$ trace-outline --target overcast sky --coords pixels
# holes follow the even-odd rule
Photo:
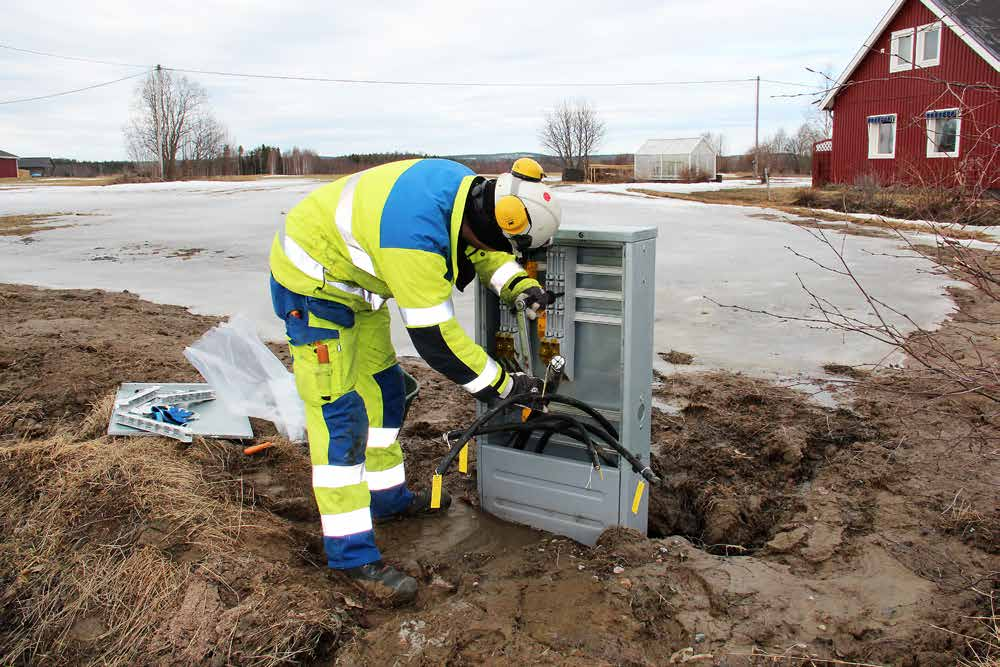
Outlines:
[[[52,1],[4,3],[0,44],[66,55],[131,63],[252,73],[376,79],[494,82],[598,82],[749,78],[756,76],[790,82],[819,83],[804,67],[840,72],[890,4],[889,0],[731,0],[642,2],[585,1],[427,2],[372,0],[364,3],[249,0],[153,3]],[[258,80],[191,74],[207,88],[213,108],[238,143],[309,147],[324,155],[399,150],[444,154],[541,150],[536,134],[547,110],[563,98],[583,98],[592,102],[608,125],[602,152],[633,152],[645,138],[691,136],[707,130],[725,133],[730,153],[752,145],[754,114],[753,84],[609,88],[443,88]],[[119,159],[125,156],[122,134],[137,79],[39,102],[0,105],[0,149],[24,156],[44,155],[85,159]],[[0,49],[0,101],[58,92],[118,78],[141,69],[66,61]],[[798,127],[809,109],[808,98],[776,99],[770,96],[803,90],[763,83],[761,97],[761,133]]]

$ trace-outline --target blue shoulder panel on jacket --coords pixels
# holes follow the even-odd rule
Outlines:
[[[423,159],[412,166],[399,176],[392,188],[384,206],[380,226],[380,244],[382,248],[416,249],[435,253],[444,257],[449,268],[451,264],[450,249],[450,228],[454,199],[463,178],[473,174],[472,170],[456,162],[442,159]]]

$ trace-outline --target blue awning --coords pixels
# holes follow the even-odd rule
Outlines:
[[[951,118],[958,118],[958,109],[949,109],[951,110],[946,110],[926,111],[926,119]]]
[[[893,115],[882,115],[880,116],[874,116],[868,117],[868,124],[892,124],[896,122],[896,117]]]

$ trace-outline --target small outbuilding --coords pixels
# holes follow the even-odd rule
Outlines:
[[[0,150],[0,178],[17,178],[18,174],[18,157],[10,153]]]
[[[47,157],[26,157],[19,159],[20,168],[29,171],[30,177],[44,177],[52,175],[54,167],[52,159]]]
[[[714,179],[716,175],[716,152],[704,138],[651,139],[645,142],[635,155],[634,169],[636,181],[686,181]]]

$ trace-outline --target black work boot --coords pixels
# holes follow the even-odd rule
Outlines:
[[[446,489],[442,488],[440,508],[431,508],[431,490],[429,489],[413,493],[410,504],[403,510],[396,514],[380,517],[376,517],[373,521],[377,524],[383,524],[403,519],[412,518],[423,516],[430,516],[447,511],[451,503],[451,499],[450,495]]]
[[[406,604],[412,602],[416,596],[418,584],[413,578],[380,560],[357,567],[344,570],[345,574],[365,591],[380,601],[394,606]]]
[[[443,488],[441,490],[441,497],[440,508],[431,508],[431,489],[426,489],[414,493],[411,501],[407,508],[401,512],[399,516],[403,518],[408,518],[426,515],[431,515],[446,512],[450,506],[451,502],[451,497],[447,490]]]

